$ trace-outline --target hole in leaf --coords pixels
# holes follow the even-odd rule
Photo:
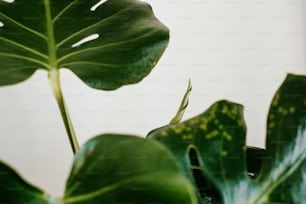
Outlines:
[[[203,175],[199,160],[198,161],[198,156],[197,152],[195,148],[191,147],[189,150],[189,159],[194,180],[195,183],[197,188],[200,195],[204,201],[204,203],[213,203],[213,204],[217,203],[221,203],[221,197],[219,193],[216,188],[207,182]]]
[[[247,152],[247,169],[249,177],[254,179],[255,178],[257,177],[260,171],[262,165],[262,161],[265,153],[265,150],[263,149],[251,147],[248,147]]]
[[[3,27],[4,27],[4,23],[0,21],[0,28]]]
[[[100,0],[100,1],[93,6],[92,6],[90,10],[93,11],[94,11],[100,6],[108,0]]]
[[[8,3],[12,3],[16,0],[1,0]]]
[[[84,38],[71,46],[74,47],[72,48],[77,47],[81,45],[90,41],[92,41],[98,38],[99,38],[99,34],[94,34],[90,35]]]

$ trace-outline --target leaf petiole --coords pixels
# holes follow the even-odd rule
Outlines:
[[[75,132],[72,124],[68,110],[66,106],[65,102],[61,88],[60,79],[60,74],[59,70],[53,69],[49,71],[48,76],[50,84],[53,94],[56,99],[65,127],[71,146],[73,153],[75,154],[79,148],[79,146]]]

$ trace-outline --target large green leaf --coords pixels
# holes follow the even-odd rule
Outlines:
[[[76,155],[70,176],[67,182],[65,194],[64,198],[56,200],[46,196],[41,192],[29,186],[15,173],[3,174],[4,173],[13,171],[5,166],[4,170],[0,170],[0,190],[6,189],[7,196],[0,198],[1,203],[17,204],[26,203],[43,203],[74,204],[78,203],[82,204],[87,203],[100,203],[115,204],[120,203],[143,204],[155,203],[174,204],[198,204],[197,198],[191,184],[183,175],[172,155],[164,146],[156,142],[143,139],[131,136],[115,135],[103,135],[92,139],[81,148]],[[11,188],[11,183],[15,185]],[[16,196],[21,200],[16,200]],[[19,190],[16,191],[16,185]]]
[[[109,0],[105,2],[97,0],[16,0],[10,3],[0,0],[0,85],[8,85],[20,82],[28,78],[38,69],[49,71],[64,68],[70,69],[88,85],[96,89],[112,90],[126,84],[136,83],[145,77],[155,65],[162,54],[168,43],[169,33],[167,28],[156,19],[149,5],[137,0]]]
[[[267,129],[267,150],[259,175],[255,179],[248,175],[246,162],[245,127],[242,112],[242,106],[228,101],[220,101],[211,106],[207,111],[200,115],[185,122],[175,125],[170,125],[152,132],[149,134],[148,138],[157,140],[167,146],[170,150],[180,162],[186,176],[193,182],[195,190],[198,190],[201,198],[205,202],[209,199],[210,203],[219,202],[230,204],[291,203],[301,204],[306,202],[305,196],[306,174],[305,168],[306,158],[306,76],[289,75],[274,97],[269,114]],[[199,178],[203,180],[206,188],[203,191],[203,184],[199,186]],[[209,183],[214,186],[209,188]],[[219,200],[219,194],[222,200]],[[213,191],[217,189],[218,192]]]
[[[232,199],[227,203],[236,203],[231,196],[237,195],[241,201],[247,196],[246,185],[242,183],[241,189],[232,188],[231,183],[235,183],[235,181],[242,181],[247,180],[248,176],[246,172],[245,157],[245,128],[242,116],[242,106],[226,101],[219,101],[213,105],[204,113],[185,122],[175,125],[170,125],[151,133],[148,137],[159,141],[166,145],[180,162],[185,171],[185,175],[193,182],[197,191],[197,182],[194,178],[194,169],[201,169],[201,173],[205,176],[205,180],[210,180],[220,191],[226,199]],[[206,200],[211,200],[214,195],[210,195],[203,191],[201,197]],[[228,169],[231,171],[226,171]]]
[[[198,203],[191,186],[181,174],[175,161],[171,154],[160,144],[149,142],[143,139],[127,136],[109,135],[105,135],[90,141],[77,153],[71,174],[67,183],[65,195],[65,199],[67,203],[74,201],[74,203],[86,203],[86,201],[105,203],[165,203],[169,204],[188,203]]]
[[[16,172],[6,165],[4,163],[0,162],[0,203],[3,204],[39,204],[51,203],[56,200],[52,198],[45,194],[40,190],[25,182]]]
[[[288,75],[285,81],[275,95],[269,112],[267,128],[267,155],[264,160],[263,168],[258,182],[262,183],[262,188],[267,190],[260,196],[266,196],[268,200],[277,202],[291,200],[289,203],[306,204],[306,196],[305,192],[306,186],[306,76]],[[281,191],[273,191],[269,186],[276,187],[280,185]],[[269,193],[272,193],[272,198],[269,200]],[[287,189],[283,187],[287,185]]]

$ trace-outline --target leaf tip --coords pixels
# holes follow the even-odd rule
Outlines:
[[[189,97],[192,90],[192,87],[190,77],[188,80],[188,84],[187,89],[182,100],[179,108],[176,114],[172,119],[169,124],[172,125],[178,124],[182,119],[189,102]]]

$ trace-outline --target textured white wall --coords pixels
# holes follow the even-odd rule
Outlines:
[[[104,132],[129,133],[143,136],[150,130],[168,123],[176,111],[186,87],[188,78],[192,79],[193,89],[185,118],[189,118],[202,112],[217,100],[225,98],[245,105],[245,117],[248,127],[248,145],[264,147],[265,127],[266,116],[271,98],[287,72],[306,74],[305,61],[305,23],[303,14],[304,2],[300,0],[195,0],[188,1],[166,0],[147,0],[154,8],[156,14],[171,30],[171,41],[168,49],[158,65],[147,78],[137,85],[124,87],[114,92],[106,92],[90,89],[68,71],[62,71],[62,85],[80,143],[84,142],[93,136]],[[36,185],[57,196],[62,194],[72,160],[72,155],[58,109],[50,91],[46,73],[38,71],[31,79],[18,85],[0,88],[0,159],[7,162],[14,167],[26,178]]]

